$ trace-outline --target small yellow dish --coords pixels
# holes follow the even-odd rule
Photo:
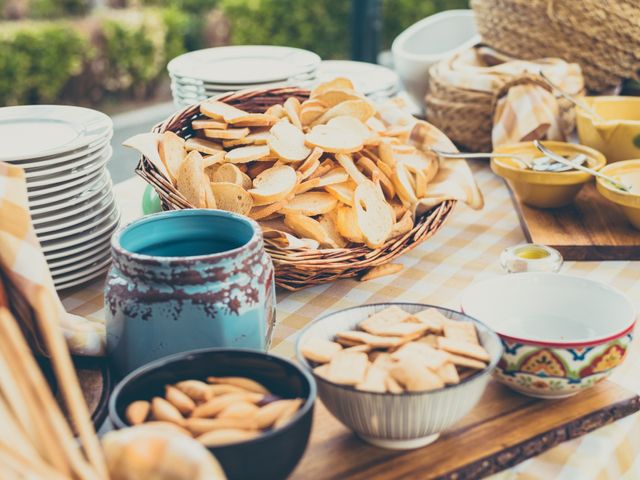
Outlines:
[[[625,192],[618,189],[605,180],[598,178],[596,186],[601,195],[610,201],[621,206],[625,215],[629,221],[636,229],[640,230],[640,159],[636,159],[618,162],[614,164],[608,165],[602,169],[602,173],[612,177],[627,186],[631,187],[631,192]]]
[[[640,97],[603,96],[601,97],[585,97],[585,102],[607,121],[600,122],[578,107],[576,110],[576,117],[578,136],[581,143],[602,152],[610,163],[629,159],[640,158]]]
[[[570,204],[583,186],[593,177],[587,173],[575,170],[563,172],[541,172],[528,169],[514,158],[491,158],[491,167],[494,173],[506,179],[521,201],[530,206],[541,208],[557,208]],[[602,168],[606,163],[606,159],[600,152],[585,146],[555,141],[544,141],[543,145],[560,155],[573,156],[579,154],[587,155],[587,166],[595,170]],[[509,154],[524,157],[531,160],[543,156],[530,141],[495,148],[494,153]]]

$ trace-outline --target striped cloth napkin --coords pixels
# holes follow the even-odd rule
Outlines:
[[[28,208],[27,192],[24,170],[0,161],[0,280],[7,286],[9,299],[14,314],[20,319],[22,328],[30,339],[33,348],[41,354],[46,354],[42,341],[33,334],[33,322],[44,316],[57,316],[71,353],[77,355],[100,356],[105,354],[105,329],[103,324],[96,323],[66,312],[56,292],[49,269],[34,230]],[[56,305],[56,311],[48,311],[44,305]]]
[[[562,124],[560,107],[557,96],[544,85],[538,74],[541,70],[553,83],[567,93],[578,96],[584,92],[583,76],[579,65],[554,58],[546,58],[528,61],[514,59],[499,53],[487,47],[476,47],[459,53],[435,66],[431,73],[444,83],[453,87],[489,93],[497,97],[493,119],[492,139],[493,147],[536,139],[542,139],[566,141],[569,132]]]

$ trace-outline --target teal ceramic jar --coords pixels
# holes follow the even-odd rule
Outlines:
[[[245,217],[219,210],[179,210],[150,215],[132,223],[113,236],[112,244],[113,264],[106,281],[105,306],[107,325],[107,351],[116,374],[123,375],[148,362],[168,355],[198,348],[217,347],[238,347],[267,351],[275,321],[275,294],[273,265],[263,246],[261,230],[255,222]]]

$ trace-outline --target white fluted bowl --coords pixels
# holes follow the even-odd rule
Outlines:
[[[364,440],[379,447],[394,449],[409,449],[421,447],[435,441],[441,433],[466,415],[479,401],[502,354],[502,346],[498,336],[482,323],[462,313],[430,305],[411,303],[382,303],[350,308],[329,314],[311,323],[301,331],[296,344],[296,352],[299,362],[312,372],[318,385],[318,395],[329,411],[342,423]],[[480,341],[491,357],[489,365],[483,370],[462,380],[459,384],[427,392],[409,392],[401,394],[381,393],[359,391],[351,387],[334,383],[314,373],[312,367],[301,354],[301,347],[311,336],[332,340],[337,332],[355,329],[358,324],[374,313],[395,304],[409,313],[416,313],[428,308],[436,308],[449,319],[472,321],[476,326]]]

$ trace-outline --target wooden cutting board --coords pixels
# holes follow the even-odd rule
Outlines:
[[[640,231],[634,230],[624,216],[620,207],[609,202],[598,193],[594,184],[588,184],[580,192],[573,205],[557,209],[539,209],[522,204],[514,193],[510,190],[527,241],[547,245],[559,250],[565,260],[640,260]]]
[[[325,478],[354,480],[423,479],[475,480],[511,467],[558,444],[584,434],[640,410],[640,396],[608,381],[570,398],[558,400],[538,400],[518,394],[492,380],[480,402],[468,415],[431,445],[414,450],[402,451],[380,449],[363,442],[333,417],[318,400],[311,437],[305,456],[291,478],[301,480]]]

